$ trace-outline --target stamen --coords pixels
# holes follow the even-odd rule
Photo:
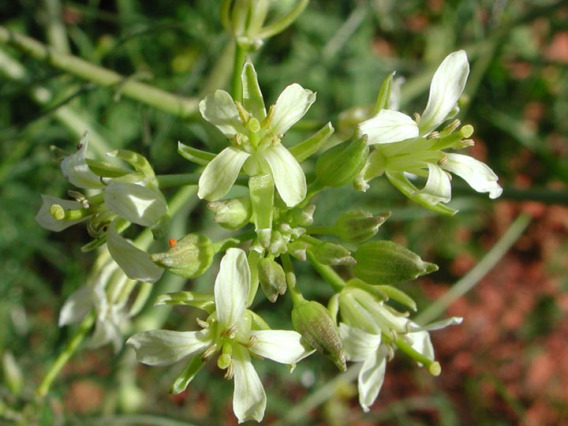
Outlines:
[[[249,349],[253,347],[257,342],[258,341],[258,337],[256,335],[252,335],[248,338],[250,339],[245,343],[242,345]]]
[[[168,240],[168,244],[170,248],[172,248],[176,246],[177,242],[177,240],[172,238]]]
[[[224,330],[220,333],[221,337],[226,337],[230,339],[233,339],[238,331],[238,329],[237,325],[234,325],[229,328]]]
[[[208,361],[217,351],[217,344],[214,344],[210,346],[202,353],[201,359],[204,363]]]
[[[201,328],[205,329],[209,328],[210,324],[207,322],[199,318],[196,318],[196,322]]]
[[[443,166],[448,163],[449,160],[447,155],[443,154],[445,155],[438,161],[438,165],[441,166]]]
[[[234,376],[234,363],[231,359],[231,362],[228,367],[225,373],[224,378],[226,380],[232,380]]]

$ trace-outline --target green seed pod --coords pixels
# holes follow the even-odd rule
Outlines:
[[[248,224],[250,220],[252,212],[250,198],[246,197],[217,201],[208,203],[207,207],[214,212],[214,220],[221,226],[227,229],[234,230],[239,229]]]
[[[303,300],[295,304],[291,314],[293,326],[302,336],[303,342],[331,359],[341,372],[346,370],[346,360],[338,329],[328,310],[322,305],[314,301],[309,301]]]
[[[260,284],[264,294],[271,302],[275,302],[279,295],[285,294],[287,287],[285,273],[281,265],[280,265],[272,259],[268,258],[263,258],[258,265],[258,271]]]
[[[374,217],[370,212],[359,210],[352,210],[344,213],[339,217],[334,227],[334,233],[347,243],[361,243],[373,237],[378,231],[380,227],[390,216],[390,211]]]
[[[171,243],[172,247],[167,252],[151,254],[150,256],[151,260],[160,266],[167,269],[174,274],[186,278],[193,278],[203,273],[210,265],[213,259],[214,253],[213,246],[210,240],[206,237],[200,234],[188,234],[176,242]]]
[[[367,138],[364,134],[361,138],[344,142],[330,149],[322,154],[317,160],[315,171],[317,177],[325,186],[341,186],[352,181],[357,174],[363,167],[368,156],[369,150],[366,141]]]
[[[438,269],[437,265],[423,261],[418,255],[402,246],[390,241],[383,240],[368,242],[360,246],[356,253],[352,256],[358,261],[353,270],[356,277],[372,284],[396,284],[415,279],[420,276],[434,272]]]

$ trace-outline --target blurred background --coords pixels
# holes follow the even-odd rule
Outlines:
[[[317,199],[318,224],[330,224],[346,205],[359,205],[373,212],[393,211],[391,219],[382,227],[378,238],[392,239],[440,266],[440,271],[404,286],[423,310],[449,291],[467,293],[439,315],[465,317],[462,325],[431,333],[443,373],[435,379],[400,355],[388,365],[385,384],[371,412],[364,414],[359,407],[353,373],[338,377],[333,363],[316,356],[302,362],[291,376],[285,367],[255,363],[269,396],[265,424],[435,425],[552,425],[568,423],[568,320],[568,187],[568,5],[565,1],[411,0],[312,1],[293,26],[267,42],[253,58],[268,104],[292,81],[318,93],[318,100],[288,140],[301,139],[330,119],[337,124],[341,112],[357,106],[374,104],[382,79],[393,70],[406,79],[401,92],[401,108],[409,113],[423,111],[432,74],[447,53],[465,48],[472,66],[460,119],[476,128],[471,155],[487,163],[499,176],[505,192],[494,202],[454,180],[453,206],[461,212],[452,218],[439,217],[407,200],[387,183],[377,179],[365,197],[346,187],[344,198],[323,195]],[[34,220],[43,194],[64,196],[69,187],[50,151],[51,144],[71,152],[86,129],[90,131],[93,156],[121,146],[147,155],[157,173],[186,173],[196,169],[177,154],[177,142],[218,151],[223,142],[198,116],[182,119],[122,95],[119,87],[105,88],[63,72],[0,43],[0,325],[0,348],[5,359],[12,354],[24,378],[15,386],[5,371],[0,386],[0,417],[3,405],[22,406],[74,330],[56,327],[59,310],[67,296],[84,284],[95,255],[79,251],[90,239],[81,226],[56,234],[41,229]],[[226,88],[231,71],[230,38],[219,23],[219,1],[147,2],[131,0],[102,1],[18,0],[0,3],[0,25],[96,64],[179,95],[199,98],[219,87]],[[91,351],[86,344],[64,369],[42,409],[41,424],[94,424],[203,425],[236,423],[231,410],[232,387],[211,362],[186,391],[173,397],[166,392],[183,365],[166,368],[149,368],[136,363],[129,351],[114,355],[110,346]],[[149,305],[125,332],[161,327],[180,330],[193,328],[196,314],[192,309],[156,307]],[[199,230],[213,237],[223,235],[202,205],[194,198],[172,223],[172,237]],[[212,287],[215,270],[189,283],[167,276],[155,286],[155,294],[178,289],[207,289]],[[298,271],[305,296],[326,302],[331,292],[307,266]],[[270,325],[289,328],[289,300],[257,307]],[[275,16],[288,9],[293,0],[273,2]]]

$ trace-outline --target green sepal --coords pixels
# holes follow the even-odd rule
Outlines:
[[[279,295],[284,295],[287,288],[285,273],[281,265],[271,258],[264,258],[259,261],[258,266],[258,275],[261,288],[264,294],[270,302],[275,303]]]
[[[406,306],[412,310],[417,312],[417,307],[416,303],[409,295],[393,286],[387,285],[377,285],[378,289],[388,296],[389,298],[398,302]]]
[[[87,157],[86,161],[89,168],[92,172],[98,176],[105,177],[114,178],[123,176],[127,174],[132,173],[132,170],[109,163],[110,162],[88,159]]]
[[[205,166],[206,165],[215,158],[215,154],[200,150],[186,145],[178,141],[178,152],[181,156],[190,161],[199,165]]]
[[[266,111],[262,93],[258,83],[257,74],[253,65],[249,58],[247,58],[242,70],[241,78],[242,82],[243,104],[244,108],[254,117],[259,121],[262,121],[266,116]]]
[[[369,284],[358,278],[353,278],[347,282],[345,288],[341,292],[347,292],[355,288],[362,290],[367,293],[371,295],[379,302],[387,301],[389,298],[388,294],[381,289],[380,286],[374,285]]]
[[[383,80],[372,115],[375,116],[380,110],[388,108],[389,103],[392,90],[392,84],[395,73],[396,72],[392,72]]]
[[[419,191],[406,177],[403,172],[386,171],[385,174],[389,181],[400,191],[411,200],[424,207],[428,208],[428,209],[437,213],[449,216],[455,215],[458,211],[440,203],[433,205],[426,200]]]
[[[357,262],[353,269],[354,275],[359,278],[368,283],[375,284],[397,284],[415,279],[420,276],[434,272],[438,269],[437,265],[424,261],[415,253],[402,246],[390,241],[383,240],[367,242],[361,245],[353,255]]]
[[[182,373],[176,378],[170,389],[170,393],[178,394],[186,390],[187,387],[194,378],[204,364],[201,355],[196,355],[190,359]]]
[[[335,187],[344,185],[352,181],[366,163],[369,151],[367,144],[367,136],[363,135],[361,138],[348,140],[330,149],[322,154],[317,161],[315,171],[316,175],[320,182],[327,186]]]
[[[314,135],[290,148],[289,151],[296,159],[300,163],[301,163],[319,150],[334,132],[334,129],[330,121],[325,126],[320,129]]]
[[[133,166],[136,171],[140,173],[144,176],[154,178],[155,174],[153,169],[151,165],[146,158],[142,155],[133,151],[119,149],[106,154],[110,157],[118,158],[128,163]]]
[[[176,292],[162,294],[157,297],[154,306],[167,305],[177,305],[192,306],[205,311],[210,314],[215,311],[215,305],[214,296],[209,294],[205,294],[187,291],[182,291]]]
[[[343,213],[338,219],[332,229],[335,235],[336,235],[344,241],[348,243],[361,243],[371,238],[376,235],[381,225],[389,218],[391,214],[389,211],[376,216],[369,212],[361,210],[350,210]]]
[[[324,242],[315,247],[313,251],[315,259],[320,263],[324,265],[352,265],[356,263],[354,258],[351,256],[351,252],[341,245],[336,243],[328,242]]]
[[[251,329],[256,330],[270,330],[270,326],[266,323],[264,319],[254,312],[249,310],[247,310],[245,314],[250,316],[251,322]]]

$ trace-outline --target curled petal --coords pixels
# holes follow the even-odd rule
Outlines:
[[[87,163],[85,155],[87,150],[88,142],[87,135],[85,134],[80,143],[76,152],[64,158],[61,164],[61,169],[64,176],[68,179],[70,183],[80,188],[88,189],[101,188],[105,185],[101,182],[100,177],[91,171]]]
[[[242,319],[244,314],[249,293],[251,276],[246,254],[243,250],[235,248],[229,248],[221,261],[220,269],[215,282],[214,292],[217,317],[220,325],[227,328],[233,326]]]
[[[199,198],[211,201],[215,201],[224,196],[230,189],[234,183],[244,163],[250,155],[246,152],[230,147],[220,152],[206,167],[198,182],[198,194]]]
[[[207,331],[187,332],[182,332],[166,330],[150,330],[136,334],[128,339],[126,344],[132,346],[135,350],[138,361],[148,365],[157,366],[170,365],[186,357],[205,350],[212,342]]]
[[[91,286],[84,286],[73,293],[68,297],[60,311],[58,325],[62,326],[78,322],[85,318],[90,311],[94,306],[92,295],[93,290]]]
[[[144,251],[139,249],[117,233],[114,227],[114,223],[111,223],[107,232],[107,247],[113,259],[120,267],[129,278],[139,281],[153,283],[157,281],[162,275],[164,270],[151,261],[149,255]]]
[[[270,167],[278,193],[288,207],[292,207],[298,204],[305,199],[307,188],[306,179],[303,170],[298,162],[288,150],[283,145],[279,144],[266,150],[264,154],[264,158]]]
[[[458,154],[447,154],[448,161],[443,168],[459,176],[463,179],[476,191],[481,193],[485,192],[489,193],[489,197],[492,199],[498,198],[502,193],[502,187],[497,183],[498,179],[497,175],[485,164],[469,156]]]
[[[204,119],[215,125],[228,139],[238,133],[244,133],[244,127],[241,121],[238,110],[232,97],[226,91],[218,90],[201,100],[199,104],[199,110]]]
[[[158,190],[151,189],[137,184],[116,182],[109,185],[104,192],[104,197],[105,205],[114,213],[128,221],[134,223],[144,226],[151,226],[158,222],[167,212],[167,205],[162,193]]]
[[[420,197],[433,205],[437,204],[441,202],[446,203],[451,200],[451,185],[450,178],[442,168],[434,164],[428,163],[429,175],[425,187],[417,193]]]
[[[469,65],[466,53],[463,49],[447,56],[438,68],[433,77],[431,84],[428,102],[420,121],[420,133],[425,134],[429,133],[441,124],[447,117],[452,110],[457,106],[457,102],[465,87],[469,72]]]
[[[234,359],[234,383],[233,410],[240,423],[249,420],[253,420],[260,422],[263,418],[266,406],[266,395],[262,383],[251,362],[249,352],[244,348],[239,346],[235,346]]]
[[[349,326],[344,323],[340,323],[339,330],[344,349],[350,361],[359,362],[366,360],[376,352],[381,342],[381,334],[370,334],[360,329]]]
[[[314,351],[307,351],[300,342],[301,338],[300,334],[294,331],[280,330],[253,330],[250,334],[256,336],[257,340],[255,344],[250,349],[251,352],[264,358],[268,358],[279,363],[292,365],[296,363]]]
[[[412,348],[430,360],[434,360],[434,350],[428,331],[419,331],[417,332],[413,332],[406,335],[411,339],[412,343],[411,344]]]
[[[359,402],[364,411],[368,412],[370,407],[376,399],[384,382],[384,378],[386,369],[386,349],[382,346],[378,346],[380,347],[366,359],[359,373],[358,382]]]
[[[78,201],[66,200],[56,197],[48,195],[42,195],[42,204],[35,218],[37,223],[44,228],[52,231],[59,232],[69,227],[88,219],[88,216],[77,219],[69,220],[64,219],[60,220],[55,219],[50,212],[51,205],[60,205],[65,210],[77,210],[82,208],[82,206]]]
[[[359,131],[368,136],[368,145],[379,144],[385,144],[397,142],[412,138],[418,137],[419,133],[417,124],[412,118],[407,115],[397,111],[383,109],[375,116],[359,124]]]
[[[283,134],[304,116],[316,99],[316,94],[309,90],[305,89],[296,82],[286,87],[277,100],[272,111],[271,122],[271,130],[273,134],[278,135]]]

